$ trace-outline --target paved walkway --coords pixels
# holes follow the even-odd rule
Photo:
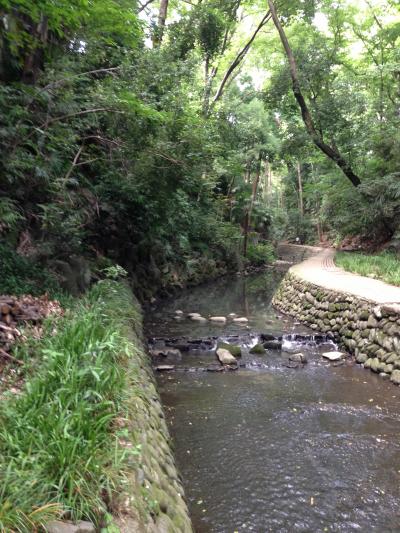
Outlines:
[[[400,287],[393,286],[374,279],[347,272],[342,269],[335,266],[334,261],[335,250],[332,248],[305,247],[293,245],[284,245],[285,253],[290,251],[290,247],[293,251],[294,256],[297,249],[304,248],[306,254],[314,253],[311,257],[291,267],[290,272],[313,284],[335,291],[343,292],[349,294],[381,304],[384,303],[400,303]]]

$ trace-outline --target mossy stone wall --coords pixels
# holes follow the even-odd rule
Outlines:
[[[400,384],[400,304],[396,303],[380,304],[341,292],[332,291],[303,280],[289,271],[281,283],[273,299],[273,305],[283,312],[295,317],[313,329],[330,335],[346,347],[349,352],[354,354],[357,362],[377,373],[390,378],[395,384]]]
[[[193,533],[181,479],[176,466],[172,448],[173,447],[149,358],[140,339],[141,331],[132,334],[132,340],[135,350],[130,359],[130,367],[128,371],[130,383],[130,397],[127,402],[126,419],[122,422],[127,429],[127,447],[133,449],[126,478],[126,490],[121,494],[115,523],[122,533]]]

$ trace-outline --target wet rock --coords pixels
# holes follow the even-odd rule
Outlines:
[[[223,371],[223,367],[221,365],[217,364],[213,364],[206,367],[206,369],[207,372],[219,372]]]
[[[248,319],[245,317],[238,317],[233,319],[233,322],[239,324],[246,324],[248,323]]]
[[[226,365],[237,365],[237,362],[235,357],[227,350],[222,348],[218,348],[216,351],[217,358],[218,358],[221,364]]]
[[[235,313],[231,313],[227,316],[232,319],[237,317],[237,314]]]
[[[211,322],[225,324],[227,320],[225,316],[213,316],[208,319],[211,321]]]
[[[390,375],[384,372],[382,372],[379,374],[379,378],[380,376],[381,378],[386,380],[390,379]]]
[[[223,342],[219,342],[217,346],[217,348],[221,348],[229,351],[233,356],[237,357],[241,357],[242,355],[242,351],[240,346],[234,345],[227,343]]]
[[[181,310],[175,310],[175,315],[181,316],[183,315],[183,311]]]
[[[276,340],[270,340],[263,343],[264,348],[269,349],[278,350],[282,348],[282,341]]]
[[[289,357],[289,361],[296,363],[303,363],[303,364],[307,363],[307,359],[305,355],[303,353],[299,352],[300,353],[295,353],[290,355]]]
[[[391,375],[390,380],[397,385],[400,385],[400,370],[396,369],[395,371],[394,369]]]
[[[265,333],[263,333],[260,335],[260,339],[263,341],[269,341],[280,340],[273,335]]]
[[[155,368],[156,370],[160,372],[164,372],[171,371],[175,369],[175,366],[173,365],[157,365]]]
[[[336,361],[344,358],[346,355],[345,353],[337,351],[330,351],[332,352],[327,352],[323,354],[322,353],[322,357],[327,359],[331,361]]]
[[[193,321],[195,321],[199,323],[206,323],[207,321],[208,320],[204,317],[200,315],[195,315],[197,316],[192,316],[191,319]]]
[[[48,533],[96,533],[96,528],[92,523],[85,521],[80,521],[76,523],[68,522],[54,521],[46,524],[45,531]]]
[[[265,353],[265,349],[263,345],[263,344],[258,343],[249,350],[250,353],[253,354],[259,354],[261,355]]]
[[[193,313],[188,313],[187,316],[189,319],[194,319],[202,316],[200,315],[202,314],[195,312],[191,312]]]

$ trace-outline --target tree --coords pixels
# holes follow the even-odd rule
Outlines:
[[[297,65],[291,48],[285,32],[277,14],[275,6],[272,0],[268,0],[268,3],[273,21],[276,27],[289,62],[290,73],[292,80],[292,87],[293,93],[298,103],[305,126],[308,133],[316,146],[336,164],[356,188],[361,183],[360,178],[354,172],[349,164],[337,149],[334,143],[330,145],[325,142],[322,135],[317,131],[310,111],[302,91],[297,71]]]

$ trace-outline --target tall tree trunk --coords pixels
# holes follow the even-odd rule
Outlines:
[[[244,237],[243,254],[246,258],[247,255],[248,243],[248,236],[249,230],[251,226],[251,217],[254,204],[256,199],[259,182],[260,180],[262,155],[260,151],[257,165],[257,169],[255,177],[252,186],[252,194],[250,204],[245,216],[244,229]]]
[[[301,165],[299,161],[297,163],[297,168],[298,188],[299,207],[299,211],[302,216],[304,215],[303,193],[302,180]]]
[[[273,0],[268,0],[268,3],[272,18],[280,37],[284,49],[289,62],[290,73],[292,81],[292,88],[293,92],[301,111],[303,121],[307,131],[316,146],[336,164],[356,188],[361,183],[360,179],[353,171],[349,163],[344,158],[334,145],[330,145],[325,142],[315,126],[312,116],[302,92],[297,70],[297,65],[287,37],[281,24]]]
[[[153,46],[160,46],[162,42],[166,23],[168,8],[169,0],[161,0],[160,5],[158,18],[157,25],[153,38]]]

